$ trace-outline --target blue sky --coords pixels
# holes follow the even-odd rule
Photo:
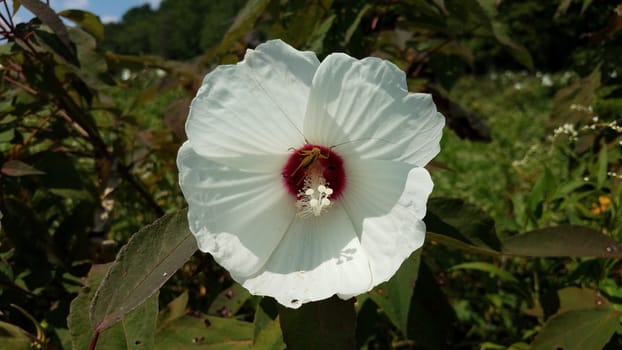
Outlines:
[[[141,5],[149,2],[153,8],[157,8],[161,0],[50,0],[51,7],[58,11],[66,9],[80,9],[88,11],[98,15],[103,22],[109,22],[118,21],[129,8]],[[29,19],[33,16],[28,11],[22,8],[16,14],[16,22],[24,21]],[[10,8],[12,8],[12,4],[10,0],[8,1]]]

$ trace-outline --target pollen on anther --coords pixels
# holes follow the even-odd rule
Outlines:
[[[306,218],[313,216],[320,216],[332,204],[329,198],[333,192],[332,188],[328,187],[325,179],[320,171],[311,170],[304,179],[304,187],[299,193],[296,203],[299,217]]]

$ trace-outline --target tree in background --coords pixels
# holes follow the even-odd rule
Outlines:
[[[237,13],[246,3],[242,0],[163,0],[158,9],[154,10],[147,4],[132,8],[124,15],[119,23],[110,23],[105,25],[105,37],[101,44],[102,48],[114,52],[128,54],[145,54],[156,55],[172,59],[187,59],[197,56],[218,43],[231,24]]]

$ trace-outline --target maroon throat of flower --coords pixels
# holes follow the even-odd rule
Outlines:
[[[331,206],[332,202],[340,198],[346,185],[346,177],[342,158],[332,148],[311,144],[307,144],[293,151],[282,171],[283,182],[288,192],[296,198],[296,205],[299,217],[307,217],[318,216],[324,212]]]

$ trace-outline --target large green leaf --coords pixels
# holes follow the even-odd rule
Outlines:
[[[108,78],[105,74],[108,68],[104,55],[97,51],[96,46],[96,42],[93,36],[89,33],[79,28],[69,28],[69,34],[72,40],[77,46],[77,56],[80,63],[80,67],[69,66],[69,68],[85,82],[89,87],[94,89],[106,87]],[[85,88],[77,90],[84,96],[89,93]]]
[[[602,349],[614,333],[620,322],[620,314],[609,308],[593,308],[587,309],[573,310],[558,314],[549,319],[533,342],[531,350],[543,350],[558,349],[571,350]]]
[[[354,299],[344,301],[335,296],[331,298],[316,302],[311,302],[303,305],[297,309],[290,309],[279,305],[279,316],[285,342],[289,349],[307,349],[311,350],[322,349],[355,349],[355,330],[356,316],[354,308]]]
[[[159,313],[157,323],[159,328],[185,315],[189,298],[189,294],[187,290],[186,290],[176,298],[169,303],[166,308]]]
[[[428,202],[428,213],[424,219],[428,231],[435,233],[444,235],[466,243],[484,248],[495,250],[499,250],[500,243],[496,234],[494,220],[488,215],[480,209],[460,199],[450,198],[431,198]]]
[[[381,284],[369,293],[369,297],[382,309],[392,323],[406,336],[407,330],[410,306],[411,301],[417,279],[419,269],[421,250],[418,250],[402,263],[402,265],[393,277],[388,281]]]
[[[77,65],[77,61],[75,58],[75,48],[71,42],[69,36],[67,29],[57,14],[45,3],[38,0],[20,0],[21,4],[34,14],[56,34],[55,36],[64,48],[56,47],[58,53],[72,63]]]
[[[433,350],[448,349],[447,339],[450,337],[451,332],[455,330],[455,324],[457,321],[455,311],[444,292],[439,285],[436,277],[424,261],[420,265],[417,283],[414,292],[409,313],[408,331],[407,336],[423,348]]]
[[[28,350],[32,349],[31,345],[32,341],[27,332],[19,327],[12,324],[0,321],[0,348],[4,349],[19,350]]]
[[[562,225],[558,226],[534,230],[526,233],[513,236],[508,238],[503,241],[503,253],[511,255],[539,257],[557,257],[564,256],[587,257],[622,258],[622,249],[615,240],[610,237],[603,234],[596,230],[586,227],[571,225]]]
[[[157,328],[155,349],[167,350],[172,349],[228,349],[246,349],[250,348],[253,336],[253,324],[229,318],[222,318],[193,314],[187,316],[188,293],[186,291],[169,303],[167,307],[159,314]]]
[[[567,311],[581,309],[588,309],[596,307],[605,307],[610,305],[607,299],[599,292],[595,290],[585,288],[573,287],[567,287],[558,291],[559,303],[559,309],[557,313],[563,313]]]
[[[186,209],[165,216],[134,234],[126,246],[122,248],[113,264],[98,289],[89,310],[91,322],[94,330],[101,331],[114,324],[156,292],[192,255],[196,250],[196,241],[189,231],[188,227]]]
[[[97,337],[97,350],[114,349],[149,349],[153,347],[156,319],[158,307],[157,292],[143,304],[129,313],[123,321],[108,329]],[[67,319],[71,338],[72,350],[87,349],[92,340],[93,332],[88,316],[89,305],[96,291],[96,287],[100,284],[111,264],[93,265],[89,273],[84,286],[78,295],[71,303],[69,315]]]
[[[104,36],[104,27],[103,25],[97,16],[89,12],[80,10],[70,9],[59,12],[58,15],[66,18],[74,22],[81,28],[96,38],[102,40]]]
[[[234,319],[227,319],[209,316],[205,317],[198,317],[187,315],[168,322],[163,325],[159,325],[154,349],[168,350],[172,349],[223,350],[249,349],[252,343],[253,331],[253,325],[248,322],[239,321]]]
[[[283,340],[283,335],[280,326],[276,302],[271,298],[266,297],[261,300],[256,309],[254,320],[254,328],[253,347],[257,349],[268,350],[280,350],[285,349],[285,344]]]
[[[499,242],[494,229],[494,221],[479,209],[458,199],[434,198],[428,202],[428,213],[425,218],[428,232],[426,240],[467,252],[486,255],[511,255],[529,257],[555,257],[564,256],[618,258],[622,258],[622,248],[614,239],[588,227],[573,225],[562,225],[534,230],[507,238]]]
[[[210,315],[220,316],[226,318],[231,317],[237,313],[237,312],[251,296],[249,292],[239,284],[235,283],[232,286],[222,291],[211,304],[207,313]]]
[[[111,264],[104,264],[102,265],[93,265],[90,270],[84,285],[76,298],[70,303],[70,310],[67,321],[70,332],[72,345],[72,349],[87,349],[93,333],[88,315],[88,308],[91,300],[95,293],[97,287],[101,282]]]
[[[466,252],[485,255],[496,256],[501,254],[501,252],[487,248],[476,246],[467,241],[454,238],[441,234],[429,232],[426,235],[426,240],[434,244],[438,243],[443,245],[449,248],[456,249]]]

